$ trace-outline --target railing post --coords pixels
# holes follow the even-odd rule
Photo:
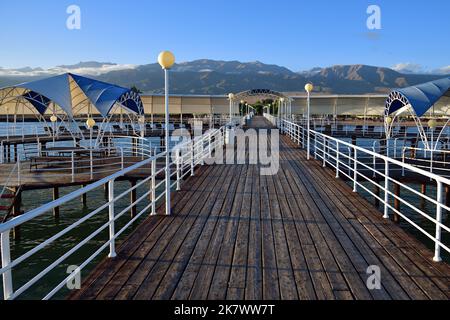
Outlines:
[[[41,156],[42,156],[42,145],[39,138],[37,140],[38,151],[38,155]]]
[[[125,169],[124,168],[124,155],[123,148],[120,148],[121,158],[121,170]]]
[[[384,198],[384,213],[383,218],[388,219],[389,217],[389,173],[389,163],[386,159],[385,161],[385,180],[384,193],[385,191]]]
[[[372,175],[374,179],[376,176],[376,159],[375,152],[376,154],[375,147],[373,147],[372,150],[374,154],[373,157],[373,175]]]
[[[11,263],[10,248],[10,230],[1,233],[1,256],[2,268],[7,267]],[[13,292],[12,272],[11,268],[2,274],[3,286],[4,300],[8,300],[12,296]]]
[[[350,177],[351,173],[352,168],[351,170],[352,154],[352,150],[351,148],[347,146],[348,155],[347,159],[348,163],[347,162],[348,174]]]
[[[390,148],[390,139],[386,139],[386,156],[389,157],[390,157],[389,146]]]
[[[357,150],[358,149],[354,148],[354,156],[353,160],[354,164],[354,174],[353,178],[354,182],[353,192],[355,192],[356,193],[358,189],[357,188],[357,178],[358,180],[357,168],[358,162],[357,164],[358,159],[357,154]]]
[[[302,133],[302,146],[304,150],[305,148],[305,143],[306,145],[305,138],[305,129],[303,126],[301,131]]]
[[[441,245],[440,246],[441,238],[441,230],[442,216],[443,192],[442,182],[438,181],[437,182],[437,204],[438,202],[436,209],[436,225],[435,246],[435,254],[433,258],[433,261],[437,262],[441,262],[442,260],[440,253]]]
[[[204,163],[204,137],[201,137],[200,142],[200,158],[201,164],[203,167]]]
[[[405,175],[405,166],[404,168],[405,160],[405,148],[403,148],[402,153],[402,164],[403,162],[402,171],[402,177],[406,176]]]
[[[191,176],[194,176],[195,174],[195,153],[194,144],[194,140],[191,140]]]
[[[176,172],[177,178],[176,190],[179,191],[181,190],[181,168],[180,164],[181,156],[181,149],[178,149],[176,152],[176,168],[177,174]]]
[[[398,138],[395,138],[394,143],[394,160],[397,156],[397,142]]]
[[[433,167],[434,155],[434,151],[432,148],[430,151],[430,173],[433,173]]]
[[[17,157],[17,175],[18,183],[20,186],[21,180],[21,162],[19,157]]]
[[[318,134],[314,133],[314,152],[315,158],[317,161],[318,156],[317,158],[318,155],[317,154],[317,135]],[[307,131],[307,135],[309,135],[312,133],[308,132]]]
[[[323,166],[325,169],[326,165],[326,158],[327,146],[327,142],[325,136],[322,136],[323,142]]]
[[[340,174],[339,170],[340,168],[340,156],[339,147],[339,143],[340,142],[336,141],[336,178],[339,178]]]
[[[208,149],[208,153],[209,151],[208,157],[211,157],[212,155],[212,145],[211,147],[212,139],[211,132],[209,132],[208,137],[209,144]]]
[[[156,214],[156,190],[156,158],[154,158],[151,163],[151,172],[152,176],[151,181],[151,197],[152,205],[151,214],[154,215]],[[156,152],[155,155],[156,157]]]
[[[93,179],[93,153],[91,148],[90,153],[90,178]]]
[[[108,257],[112,258],[116,257],[115,246],[115,215],[114,200],[115,202],[114,195],[114,180],[110,180],[108,183],[108,190],[109,212],[109,227],[110,251]]]
[[[75,180],[75,168],[74,157],[74,153],[72,150],[71,155],[71,172],[72,182],[76,181]]]

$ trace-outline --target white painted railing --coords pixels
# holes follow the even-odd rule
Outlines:
[[[439,175],[447,177],[450,177],[450,169],[448,166],[450,163],[450,150],[446,150],[436,149],[432,150],[424,148],[410,147],[404,147],[402,150],[402,162],[406,163],[410,163],[414,166],[430,172],[439,172]]]
[[[79,271],[83,269],[105,250],[109,252],[108,257],[116,257],[116,240],[124,232],[139,218],[146,214],[155,215],[157,203],[165,197],[165,188],[159,188],[166,184],[165,179],[157,183],[157,176],[165,172],[166,166],[157,169],[156,164],[159,159],[165,159],[166,151],[155,155],[147,155],[145,159],[96,182],[8,221],[0,224],[1,244],[1,264],[0,274],[2,278],[4,298],[9,300],[18,298],[38,282],[76,253],[88,243],[104,231],[108,231],[109,237],[86,259],[80,264],[76,270],[63,279],[42,298],[50,299],[78,275]],[[105,185],[108,185],[108,201],[103,204],[26,252],[17,257],[11,257],[10,234],[13,229],[33,220],[48,214],[54,209],[62,206]],[[169,166],[173,169],[170,179],[171,186],[179,191],[183,178],[189,175],[194,175],[194,171],[197,165],[202,165],[215,149],[223,147],[225,129],[222,127],[208,132],[200,137],[178,144],[171,150],[172,160]],[[107,222],[62,254],[56,257],[49,257],[49,265],[42,270],[30,275],[30,279],[16,288],[13,279],[14,268],[24,263],[31,257],[39,253],[45,248],[52,245],[78,227],[89,225],[89,219],[105,213],[107,211]],[[147,176],[131,188],[119,194],[115,192],[116,180],[145,166],[151,166],[151,171]],[[116,203],[138,188],[144,186],[149,189],[127,207],[120,211],[116,210]],[[128,221],[120,230],[116,230],[116,223],[125,213],[140,204],[145,207]]]
[[[437,262],[441,261],[441,249],[450,252],[449,244],[441,241],[443,232],[450,233],[450,227],[443,223],[443,214],[450,212],[450,208],[446,204],[443,196],[444,188],[450,187],[450,180],[446,178],[421,169],[414,166],[327,135],[311,130],[310,134],[314,145],[311,149],[316,159],[322,161],[324,167],[328,166],[333,168],[336,172],[336,177],[345,177],[353,183],[354,193],[363,190],[376,199],[384,206],[383,218],[388,218],[392,214],[397,215],[434,242],[435,247],[433,260]],[[298,124],[266,115],[267,119],[273,124],[280,123],[281,129],[292,141],[305,148],[307,134],[305,129]],[[396,179],[393,173],[399,171],[403,173],[407,172],[418,177],[436,182],[436,197],[429,196],[416,190],[411,186],[400,181],[402,174],[398,174]],[[427,230],[416,222],[400,207],[405,206],[413,213],[423,218],[434,227],[432,231]],[[401,192],[395,192],[393,186],[397,185],[398,190],[413,195],[414,201],[401,196]],[[430,214],[425,210],[425,206],[419,207],[420,201],[429,205],[427,206],[435,207],[434,214]],[[378,189],[381,193],[375,192],[368,186]],[[372,164],[366,160],[371,158],[376,165]],[[398,203],[393,205],[393,201]]]
[[[21,125],[14,125],[14,123],[9,124],[3,123],[1,124],[4,126],[0,126],[0,138],[8,140],[11,138],[19,138],[32,137],[36,137],[40,135],[44,135],[46,133],[44,127],[45,126],[38,126],[32,123],[21,123]]]

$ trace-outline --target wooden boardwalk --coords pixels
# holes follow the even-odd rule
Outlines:
[[[280,170],[275,176],[260,176],[258,165],[216,165],[203,167],[183,184],[182,190],[174,195],[173,216],[151,216],[129,236],[118,250],[118,258],[103,261],[85,280],[81,289],[72,295],[70,299],[277,299],[446,299],[450,298],[450,265],[432,262],[432,252],[392,222],[382,218],[382,214],[342,181],[334,178],[334,172],[323,168],[316,160],[306,161],[306,154],[286,137],[280,137]],[[375,264],[381,268],[381,290],[369,290],[366,285],[367,267]],[[269,126],[265,119],[256,117],[253,126]]]

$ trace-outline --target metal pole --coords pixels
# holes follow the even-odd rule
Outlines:
[[[176,152],[176,163],[177,177],[177,181],[176,185],[177,187],[177,191],[180,191],[181,189],[181,178],[182,174],[181,169],[182,168],[180,163],[181,161],[181,149],[178,149]]]
[[[386,159],[385,161],[385,185],[384,189],[385,193],[384,198],[384,213],[383,218],[388,219],[389,217],[389,177],[389,163]]]
[[[1,234],[1,256],[2,268],[7,267],[11,263],[10,248],[10,229]],[[4,300],[8,300],[13,294],[12,273],[10,268],[9,270],[5,271],[2,276],[3,280],[3,288]]]
[[[191,145],[191,176],[194,176],[195,161],[194,156],[195,158],[194,142],[194,140],[192,140]]]
[[[109,246],[110,250],[108,257],[112,258],[116,257],[115,246],[115,215],[114,210],[115,212],[114,205],[114,180],[110,180],[108,183],[108,190],[109,212],[109,232],[110,242]]]
[[[438,181],[437,184],[437,202],[438,202],[436,210],[436,221],[437,219],[436,225],[435,246],[435,254],[433,258],[433,261],[437,262],[441,262],[442,261],[440,253],[441,245],[440,247],[441,237],[441,227],[440,225],[442,221],[442,206],[443,202],[442,191],[442,182]]]
[[[307,95],[307,160],[310,160],[310,92],[308,92]]]
[[[72,182],[76,181],[75,180],[75,170],[74,157],[74,153],[72,150],[71,155],[71,170]]]
[[[170,159],[169,136],[169,70],[164,68],[165,78],[165,136],[166,158],[165,179],[166,185],[165,183],[166,191],[166,215],[171,215],[170,196]]]
[[[233,102],[231,98],[230,101],[230,105],[229,116],[230,120],[229,121],[231,126],[232,118],[232,114]]]
[[[340,158],[339,147],[339,143],[340,142],[336,141],[336,178],[339,178],[340,174],[339,170]]]
[[[357,177],[358,179],[357,168],[358,161],[357,154],[357,150],[355,147],[354,152],[354,177],[353,175],[354,185],[353,192],[357,193]]]
[[[156,170],[156,158],[152,160],[151,167],[151,172],[152,176],[151,181],[151,197],[152,205],[151,214],[154,215],[156,214]],[[153,155],[156,156],[156,153]]]

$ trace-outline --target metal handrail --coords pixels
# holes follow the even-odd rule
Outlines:
[[[441,176],[417,167],[375,152],[313,130],[309,133],[314,139],[314,146],[313,150],[315,158],[323,160],[323,166],[328,165],[336,169],[336,178],[342,174],[348,178],[353,184],[354,192],[358,192],[359,187],[363,189],[384,204],[384,218],[389,218],[389,210],[393,211],[435,243],[435,253],[433,259],[435,261],[441,261],[441,248],[450,253],[450,247],[441,241],[443,231],[450,232],[450,228],[442,223],[442,214],[443,210],[450,211],[450,208],[444,203],[442,193],[444,185],[450,186],[450,179]],[[390,176],[393,167],[398,167],[403,171],[407,170],[424,177],[436,181],[437,187],[437,195],[435,199],[423,194],[404,184]],[[405,199],[397,195],[389,189],[389,183],[394,183],[436,206],[436,216],[434,217],[419,209],[415,205],[410,203]],[[435,234],[431,235],[425,230],[413,221],[404,213],[388,202],[393,198],[397,200],[425,218],[435,225]],[[304,141],[306,129],[295,123],[282,119],[281,120],[265,116],[273,123],[279,123],[283,132],[300,145],[304,145]],[[359,181],[360,177],[383,190],[385,194],[384,199],[377,195],[361,183]],[[377,170],[376,165],[372,166],[362,161],[360,155],[365,155],[365,158],[373,158],[375,164],[377,159],[384,164],[384,171]],[[379,176],[384,181],[384,185],[381,185],[377,182],[371,179],[370,174],[366,175],[361,167],[375,176]],[[347,148],[349,153],[341,152]]]
[[[0,224],[2,266],[0,270],[3,282],[4,299],[15,299],[26,291],[33,285],[105,229],[109,228],[109,239],[79,266],[80,271],[109,246],[109,257],[115,257],[115,240],[134,222],[145,213],[150,210],[150,214],[156,214],[156,203],[164,196],[166,191],[162,191],[158,196],[155,191],[165,183],[165,179],[156,185],[156,176],[166,170],[166,166],[157,171],[156,164],[157,160],[166,156],[166,150],[102,179],[33,210]],[[64,228],[64,229],[15,259],[11,259],[10,252],[10,234],[11,230],[73,200],[106,184],[109,186],[108,202],[102,205],[75,222]],[[103,225],[54,261],[15,291],[13,287],[13,268],[26,260],[75,228],[81,225],[95,215],[106,209],[109,211],[108,222]],[[216,148],[221,148],[225,142],[225,130],[223,127],[207,133],[202,136],[180,144],[170,151],[174,156],[169,166],[177,168],[171,176],[176,180],[171,184],[179,190],[182,179],[189,173],[193,176],[196,164],[204,164],[204,159],[211,156],[210,152]],[[151,174],[133,187],[118,195],[114,194],[115,181],[124,175],[151,163]],[[129,193],[148,182],[151,182],[151,186],[145,194],[118,213],[115,210],[115,203]],[[115,221],[122,216],[130,209],[151,196],[151,201],[124,226],[119,231],[115,231]],[[75,277],[77,273],[73,273],[64,279],[43,298],[48,300],[55,294],[69,281]],[[181,166],[182,159],[187,157],[190,160]],[[187,170],[187,163],[189,163],[189,170]]]

